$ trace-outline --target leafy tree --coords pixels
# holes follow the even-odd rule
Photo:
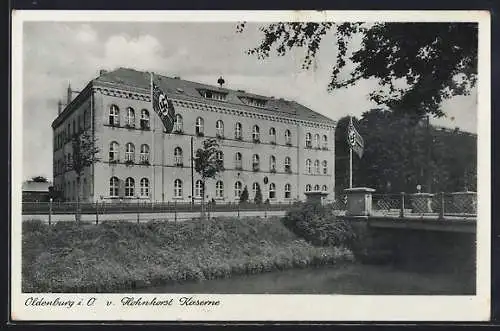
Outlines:
[[[82,131],[84,132],[75,133],[72,137],[72,158],[66,162],[67,169],[76,173],[77,193],[76,198],[77,206],[75,216],[76,222],[80,222],[81,218],[80,193],[81,195],[81,177],[85,170],[100,159],[97,156],[99,149],[97,148],[96,139],[89,131]]]
[[[203,187],[202,190],[202,207],[201,214],[203,218],[205,214],[204,211],[205,189],[206,185],[206,180],[210,178],[215,178],[216,175],[223,170],[223,161],[216,156],[220,150],[219,145],[216,138],[210,138],[203,141],[203,148],[198,149],[196,152],[194,161],[195,165],[195,171],[200,175],[202,182]]]
[[[260,185],[257,185],[257,188],[256,193],[254,199],[254,203],[257,204],[261,204],[263,201],[262,191],[261,190]]]
[[[454,96],[469,94],[477,79],[478,27],[476,23],[387,23],[279,22],[260,27],[263,37],[258,46],[245,51],[262,59],[268,58],[273,50],[282,57],[298,48],[306,51],[301,68],[309,69],[321,46],[323,38],[330,33],[336,37],[337,53],[336,59],[332,65],[331,80],[328,85],[329,91],[354,85],[359,81],[365,79],[375,79],[381,88],[370,93],[369,98],[380,105],[384,105],[393,111],[410,114],[421,117],[427,113],[440,117],[445,115],[440,107],[441,102]],[[246,22],[237,24],[236,31],[240,33],[244,32]],[[352,42],[361,36],[361,42],[359,46]],[[349,74],[344,73],[348,68]]]
[[[238,202],[243,203],[244,203],[248,201],[249,197],[249,193],[246,184],[240,196],[240,201]]]
[[[32,177],[31,179],[33,182],[46,183],[48,182],[48,179],[46,177],[42,176],[34,176],[36,177]]]

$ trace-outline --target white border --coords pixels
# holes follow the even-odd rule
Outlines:
[[[139,320],[174,321],[178,320],[247,321],[298,321],[303,320],[332,321],[487,321],[490,316],[490,229],[491,223],[490,206],[490,144],[491,140],[490,125],[490,13],[485,11],[263,11],[31,11],[12,11],[12,166],[12,208],[11,277],[12,303],[11,319],[16,320]],[[341,21],[434,22],[479,22],[478,124],[478,217],[477,296],[378,296],[318,295],[204,295],[199,297],[216,298],[222,302],[221,306],[214,308],[200,307],[188,308],[177,305],[169,307],[144,307],[124,308],[117,304],[113,306],[97,305],[93,307],[78,306],[71,308],[31,308],[24,305],[24,301],[31,296],[42,296],[21,293],[21,199],[22,167],[22,87],[23,21],[84,21],[88,22],[103,21],[191,22],[250,21],[269,22],[289,20],[302,21],[315,20]],[[122,294],[43,294],[44,298],[88,299],[95,296],[100,303],[106,300],[120,301]],[[143,299],[160,298],[178,298],[183,295],[159,295],[142,295]]]

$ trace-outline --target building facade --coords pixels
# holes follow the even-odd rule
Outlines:
[[[153,109],[151,100],[150,73],[121,68],[110,72],[103,71],[72,99],[72,91],[68,91],[68,103],[52,123],[54,144],[53,165],[55,190],[63,192],[66,200],[75,201],[78,189],[75,173],[66,167],[72,156],[71,136],[87,130],[95,137],[98,150],[97,161],[85,170],[81,178],[80,195],[83,201],[117,201],[190,202],[192,197],[199,202],[203,191],[200,177],[191,167],[191,143],[194,151],[202,147],[205,138],[217,138],[221,151],[218,156],[223,159],[224,169],[216,178],[207,180],[205,198],[223,202],[237,202],[242,191],[247,187],[251,202],[259,186],[264,202],[268,199],[270,203],[283,203],[306,198],[306,191],[326,191],[328,199],[334,199],[334,121],[293,101],[255,95],[241,90],[232,90],[154,74],[154,81],[173,103],[176,115],[174,131],[166,134],[162,121]]]

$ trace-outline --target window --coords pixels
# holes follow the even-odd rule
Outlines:
[[[260,130],[259,126],[255,125],[254,124],[252,131],[252,137],[254,142],[259,142],[260,140]]]
[[[238,198],[240,197],[242,190],[242,183],[238,181],[236,181],[234,186],[235,192],[235,197]]]
[[[235,139],[240,140],[242,139],[242,124],[238,122],[237,122],[235,126]]]
[[[269,131],[270,139],[270,143],[272,144],[276,144],[276,129],[273,127],[271,127]]]
[[[323,146],[322,146],[324,150],[328,149],[328,139],[327,135],[323,135]]]
[[[311,134],[312,133],[306,133],[305,140],[305,146],[306,148],[310,148],[312,147]]]
[[[85,110],[83,116],[83,122],[84,128],[87,128],[89,125],[88,110]]]
[[[223,182],[221,181],[217,181],[216,184],[216,198],[223,198],[224,194],[224,189]]]
[[[316,184],[314,187],[314,191],[320,191],[320,185]]]
[[[239,97],[244,103],[251,106],[260,107],[265,107],[267,100],[255,98],[245,97]]]
[[[147,178],[142,178],[140,182],[140,193],[141,197],[149,197],[149,179]]]
[[[311,174],[311,161],[312,160],[308,159],[306,161],[306,172],[309,174]]]
[[[127,126],[130,127],[135,127],[135,112],[133,108],[129,107],[128,109],[127,107]]]
[[[83,121],[82,116],[81,114],[78,118],[78,130],[79,132],[83,131]]]
[[[197,180],[195,184],[195,193],[194,193],[196,198],[202,198],[203,196],[203,182],[201,180]]]
[[[119,161],[119,144],[115,141],[114,141],[110,143],[109,152],[109,161],[111,162],[115,162]]]
[[[290,146],[292,145],[291,138],[291,134],[290,130],[287,129],[285,132],[285,143]]]
[[[311,192],[312,188],[313,187],[309,184],[307,184],[306,187],[306,192]]]
[[[258,155],[256,154],[254,154],[252,158],[252,166],[254,171],[258,171],[259,169],[260,163],[260,159]]]
[[[68,123],[67,128],[67,140],[69,141],[71,138],[71,123]]]
[[[140,162],[144,164],[149,163],[149,146],[146,144],[142,144],[140,150]]]
[[[284,188],[285,194],[285,199],[290,199],[291,197],[291,185],[287,183]]]
[[[316,174],[320,174],[320,162],[319,160],[315,160],[314,164],[315,172]]]
[[[327,162],[325,159],[322,163],[323,169],[323,174],[324,174],[326,175],[328,171]]]
[[[202,94],[205,98],[217,100],[221,101],[225,101],[226,99],[226,93],[223,93],[215,91],[208,90],[204,90],[203,89]]]
[[[174,165],[177,166],[183,166],[183,152],[181,148],[180,147],[176,147],[174,150]]]
[[[269,199],[275,199],[276,197],[276,185],[273,183],[272,182],[269,186]]]
[[[271,155],[270,160],[270,171],[275,172],[276,170],[276,160],[275,156]]]
[[[174,125],[174,132],[178,133],[182,133],[183,131],[183,119],[181,115],[180,114],[176,114],[175,116]]]
[[[255,198],[256,195],[259,189],[259,184],[256,182],[255,181],[252,185],[252,189],[253,197]]]
[[[196,120],[195,128],[196,132],[196,135],[201,136],[205,135],[204,134],[204,120],[200,117],[199,116]]]
[[[220,138],[224,137],[224,125],[222,120],[218,120],[216,123],[216,136]]]
[[[235,155],[235,168],[238,169],[242,169],[242,154],[238,152]]]
[[[114,105],[111,105],[109,113],[109,125],[114,126],[119,126],[119,110],[118,106]]]
[[[219,150],[219,151],[216,152],[216,159],[222,162],[223,162],[223,156],[224,158],[223,152]]]
[[[182,181],[180,179],[176,179],[174,182],[174,198],[182,198],[183,193],[182,192]]]
[[[322,187],[322,191],[325,192],[327,191],[327,185],[323,185]]]
[[[290,157],[285,157],[285,163],[284,161],[285,167],[285,172],[290,173],[291,173],[291,161]]]
[[[126,153],[125,151],[126,162],[134,162],[135,156],[135,148],[133,144],[131,143],[127,143],[126,146]]]
[[[110,188],[109,195],[112,197],[116,197],[118,196],[119,188],[119,179],[116,177],[111,177],[109,182]]]
[[[125,180],[125,197],[133,197],[134,195],[134,191],[135,183],[133,178],[129,177]]]
[[[75,119],[73,119],[73,130],[72,132],[73,136],[76,134],[77,130]]]
[[[148,110],[144,109],[142,110],[141,111],[141,119],[140,121],[141,129],[145,130],[150,128],[150,123],[149,125],[150,119],[150,118]]]
[[[320,136],[319,134],[315,134],[314,138],[315,148],[318,148],[319,150],[320,146]]]

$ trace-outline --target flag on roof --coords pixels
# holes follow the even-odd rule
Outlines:
[[[171,133],[173,129],[174,125],[175,115],[175,111],[172,100],[168,98],[167,94],[163,91],[152,81],[152,95],[153,107],[154,111],[158,114],[165,128],[167,133]]]
[[[350,122],[348,126],[348,133],[347,137],[348,141],[347,141],[350,148],[361,158],[363,154],[364,148],[364,141],[362,137],[358,132],[354,126],[353,121],[352,123],[352,118],[351,116],[350,121]]]

